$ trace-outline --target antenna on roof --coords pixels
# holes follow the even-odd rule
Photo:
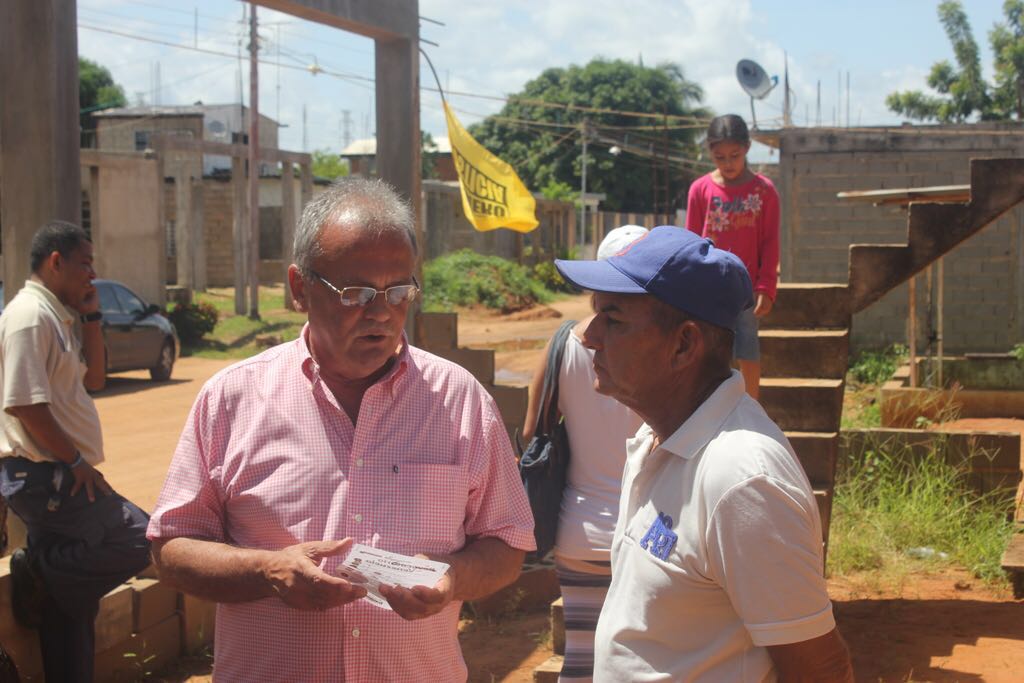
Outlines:
[[[736,73],[740,85],[750,97],[753,128],[757,128],[754,99],[763,99],[778,85],[778,76],[769,77],[765,70],[757,63],[748,59],[744,59],[737,62]]]

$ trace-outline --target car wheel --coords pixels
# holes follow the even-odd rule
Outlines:
[[[173,343],[169,340],[164,342],[160,352],[157,365],[150,369],[151,378],[155,381],[166,381],[170,378],[175,360]]]

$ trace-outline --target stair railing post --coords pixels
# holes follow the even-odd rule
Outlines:
[[[910,372],[910,386],[915,389],[918,385],[918,372],[916,352],[917,325],[916,322],[916,276],[912,276],[909,281],[908,286],[909,297],[908,306],[909,311],[908,326],[908,341]]]
[[[937,262],[937,350],[938,354],[937,375],[937,385],[939,390],[944,389],[943,376],[944,334],[943,319],[944,297],[944,258],[940,257]]]

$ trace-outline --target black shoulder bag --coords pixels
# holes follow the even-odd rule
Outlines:
[[[559,376],[566,339],[577,321],[567,321],[558,328],[550,344],[534,436],[522,453],[519,463],[520,474],[529,500],[535,523],[534,533],[537,549],[529,558],[533,560],[543,559],[551,550],[555,543],[563,492],[566,484],[568,464],[570,455],[568,437],[564,422],[558,412]]]

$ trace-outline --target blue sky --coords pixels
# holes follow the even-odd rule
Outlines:
[[[831,125],[837,105],[846,124],[846,72],[850,73],[850,125],[898,124],[900,120],[885,109],[884,96],[892,90],[922,87],[932,62],[953,56],[931,0],[692,0],[629,2],[618,0],[533,0],[469,3],[464,0],[420,0],[420,15],[446,24],[422,23],[421,36],[441,46],[425,46],[448,89],[495,97],[512,94],[547,67],[585,63],[595,56],[682,64],[687,77],[703,85],[706,104],[719,113],[738,112],[749,119],[749,101],[735,81],[735,63],[751,57],[781,79],[787,52],[796,124],[814,123],[816,84],[822,82],[822,123]],[[211,104],[238,101],[238,60],[148,41],[160,41],[234,55],[238,51],[243,4],[234,0],[206,0],[196,3],[167,0],[78,0],[80,54],[106,65],[134,103],[187,104],[200,100]],[[339,149],[345,135],[345,110],[351,140],[373,134],[373,41],[259,8],[264,59],[283,66],[261,66],[261,111],[288,126],[281,130],[280,145],[288,149]],[[992,75],[987,33],[1001,15],[1002,0],[968,0],[964,3],[981,50],[986,74]],[[466,125],[500,109],[499,100],[454,96],[450,100]],[[421,96],[421,127],[435,135],[446,135],[437,93],[424,91]],[[783,103],[780,87],[756,108],[761,127],[779,125]],[[242,90],[248,100],[248,65],[242,64]],[[306,68],[314,62],[326,71],[314,76]],[[434,82],[425,65],[420,80],[425,85]],[[836,92],[839,73],[843,93]]]

